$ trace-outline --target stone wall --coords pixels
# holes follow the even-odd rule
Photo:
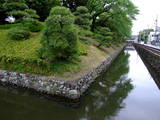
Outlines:
[[[149,70],[150,71],[151,69],[153,73],[154,71],[154,75],[155,73],[157,77],[157,74],[159,77],[160,73],[160,55],[157,54],[151,51],[143,46],[138,44],[134,44],[135,47],[140,56],[145,64]],[[156,79],[156,84],[157,82],[160,86],[160,79]]]
[[[75,80],[69,81],[61,80],[56,80],[52,78],[49,77],[36,75],[26,74],[15,72],[3,70],[0,70],[0,82],[6,85],[15,85],[22,88],[26,88],[35,90],[37,92],[44,93],[49,95],[53,95],[62,96],[71,99],[77,99],[88,89],[91,84],[102,72],[106,70],[113,61],[119,54],[122,50],[124,46],[118,49],[113,53],[104,61],[98,66],[90,71],[80,78]]]

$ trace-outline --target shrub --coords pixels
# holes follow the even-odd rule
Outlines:
[[[17,21],[15,22],[20,22],[22,18],[28,16],[29,14],[24,10],[27,9],[28,9],[28,7],[23,0],[17,0],[19,1],[13,0],[9,0],[11,1],[6,1],[3,5],[4,10],[5,10],[8,15],[11,15],[15,17]]]
[[[27,5],[32,9],[36,10],[38,15],[40,16],[40,20],[44,21],[48,16],[50,11],[52,7],[59,6],[60,6],[60,1],[62,0],[25,0]]]
[[[23,10],[28,8],[28,7],[23,1],[19,2],[15,2],[16,1],[12,0],[9,1],[3,4],[5,5],[3,5],[4,7],[7,11],[18,10]]]
[[[27,18],[24,23],[24,26],[28,28],[31,32],[38,32],[42,30],[44,26],[43,25],[42,23],[35,19],[30,18],[29,17],[27,21]]]
[[[63,7],[56,7],[51,9],[50,15],[45,22],[46,26],[41,42],[43,47],[42,48],[40,53],[42,58],[47,59],[50,61],[57,60],[57,59],[66,60],[70,60],[77,59],[79,54],[78,43],[78,35],[77,30],[74,26],[74,17],[72,13],[67,8]]]
[[[25,9],[25,13],[26,11],[28,13],[30,18],[33,18],[38,19],[40,17],[38,16],[36,11],[32,9]]]
[[[81,29],[80,28],[79,33],[80,36],[91,37],[93,36],[93,33],[89,30]]]
[[[21,18],[26,17],[30,16],[29,15],[27,12],[19,10],[14,10],[10,12],[8,12],[8,14],[13,16],[19,19],[20,19],[18,22],[22,22],[21,21]]]
[[[42,23],[37,20],[39,17],[36,12],[35,10],[31,9],[25,9],[25,12],[29,15],[25,17],[24,17],[22,21],[22,22],[26,28],[27,27],[31,32],[38,32],[42,30],[43,28],[43,27]]]
[[[80,6],[80,8],[79,6],[74,14],[76,16],[75,23],[76,24],[84,28],[85,29],[89,29],[91,24],[90,18],[90,14],[87,8],[83,6]]]
[[[29,38],[31,34],[27,29],[20,27],[15,27],[17,28],[13,28],[9,30],[8,35],[12,40],[25,40]]]
[[[102,46],[106,46],[109,47],[111,44],[112,37],[112,33],[109,28],[105,27],[97,27],[94,35],[95,38],[99,43],[98,47]]]

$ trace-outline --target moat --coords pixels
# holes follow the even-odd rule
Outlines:
[[[159,115],[160,107],[159,103],[160,99],[160,92],[158,87],[154,81],[151,75],[148,71],[146,67],[136,51],[134,50],[129,50],[125,49],[119,56],[108,70],[103,75],[98,78],[77,104],[72,105],[67,103],[49,100],[33,93],[19,90],[8,87],[8,88],[1,86],[0,89],[0,111],[1,119],[4,120],[50,120],[48,119],[57,120],[160,120],[160,113]]]

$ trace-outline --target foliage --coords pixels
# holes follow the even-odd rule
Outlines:
[[[46,24],[46,28],[43,34],[42,40],[41,42],[43,46],[40,53],[41,53],[42,58],[48,59],[49,61],[58,60],[56,59],[69,60],[76,59],[78,54],[78,36],[76,28],[73,25],[74,21],[74,17],[72,13],[66,8],[62,7],[56,7],[51,10],[50,15],[45,22]]]
[[[111,31],[113,34],[113,38],[114,42],[119,42],[123,40],[127,37],[131,35],[132,20],[136,19],[135,18],[135,15],[138,14],[138,11],[134,4],[133,4],[131,0],[101,0],[101,2],[96,0],[89,0],[87,6],[92,16],[92,21],[91,30],[94,32],[97,26],[108,27]]]
[[[88,53],[86,46],[82,43],[79,43],[80,56],[81,55],[87,55]]]
[[[26,13],[28,12],[18,10],[15,10],[8,12],[8,14],[20,19],[21,18],[30,16]]]
[[[84,28],[85,29],[89,29],[91,24],[90,18],[90,14],[87,8],[83,6],[79,6],[75,12],[74,13],[75,17],[76,15],[75,24],[76,24]]]
[[[77,10],[75,9],[79,6],[86,6],[88,1],[90,0],[62,0],[62,2],[63,6],[67,7],[73,12]]]
[[[95,36],[96,39],[99,43],[98,47],[103,46],[101,45],[109,47],[111,45],[112,35],[113,35],[109,28],[105,27],[97,27],[95,33],[96,33]]]
[[[77,64],[71,62],[65,61],[59,61],[52,63],[54,64],[44,62],[43,60],[39,58],[38,51],[41,47],[40,41],[41,37],[41,33],[37,33],[28,40],[18,41],[14,41],[10,39],[7,35],[8,34],[8,30],[1,30],[0,33],[0,69],[12,70],[14,71],[32,73],[46,75],[52,75],[56,73],[62,73],[75,70],[76,69],[79,67]]]
[[[5,2],[5,0],[0,0],[0,24],[4,24],[5,23],[4,19],[6,18],[6,15],[3,5]]]
[[[21,19],[24,17],[27,17],[28,15],[26,11],[24,10],[27,9],[28,9],[28,7],[23,0],[15,1],[17,0],[9,0],[11,1],[6,1],[3,5],[3,7],[5,11],[8,15],[11,15],[15,17],[18,21],[18,22],[22,20]]]
[[[134,20],[136,15],[138,14],[138,10],[136,6],[133,4],[131,0],[82,0],[63,0],[63,5],[71,9],[71,11],[75,11],[78,6],[86,6],[88,9],[91,16],[91,22],[92,20],[91,27],[91,31],[93,32],[96,30],[97,26],[106,27],[110,29],[114,36],[113,37],[114,43],[119,43],[123,41],[126,37],[130,37],[131,35],[132,20]]]
[[[28,28],[31,32],[37,32],[41,31],[44,27],[42,23],[37,20],[33,19],[32,19],[28,21],[27,21],[24,26]]]
[[[4,3],[3,7],[4,5],[4,7],[7,11],[18,10],[23,10],[28,9],[28,7],[25,3],[21,2],[16,2],[13,0],[9,0],[11,1],[6,1],[8,2]]]
[[[10,39],[15,40],[25,40],[29,38],[31,34],[27,29],[20,27],[15,27],[17,28],[13,28],[9,30],[8,35],[10,38]]]
[[[38,67],[40,70],[39,66],[44,66],[44,64],[42,60],[38,58],[38,50],[41,46],[40,42],[40,34],[38,34],[30,39],[31,40],[15,41],[11,40],[10,37],[7,36],[8,32],[8,30],[1,30],[0,35],[1,36],[0,39],[0,68],[2,69],[13,70],[21,72],[28,72],[35,73],[39,73]]]
[[[14,59],[19,58],[25,61],[25,60],[28,61],[29,59],[33,61],[34,60],[38,59],[38,52],[37,52],[40,47],[41,47],[40,40],[40,33],[34,36],[28,40],[24,40],[20,41],[16,40],[15,41],[10,39],[10,37],[8,37],[8,33],[9,31],[13,32],[15,31],[11,31],[11,29],[9,30],[1,30],[0,33],[0,46],[1,44],[0,49],[0,56],[6,56],[6,58]]]
[[[155,30],[151,29],[145,29],[141,31],[140,30],[138,37],[138,41],[145,41],[143,42],[147,43],[150,32],[153,32]]]
[[[38,16],[36,11],[32,9],[25,9],[25,13],[26,11],[28,13],[30,18],[38,19],[40,17]]]
[[[40,20],[44,21],[47,17],[48,16],[51,9],[53,7],[60,5],[60,0],[25,0],[27,5],[32,9],[36,10],[38,15],[40,16]]]
[[[89,30],[83,29],[84,28],[81,29],[80,27],[79,31],[79,35],[85,37],[92,37],[93,33]]]
[[[36,11],[32,9],[25,9],[25,12],[29,15],[25,17],[24,16],[22,22],[24,26],[28,28],[31,32],[38,32],[42,30],[43,28],[43,27],[42,23],[37,20],[39,17],[40,16],[38,16]]]

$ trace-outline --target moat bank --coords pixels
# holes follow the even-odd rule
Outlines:
[[[69,106],[69,104],[61,103],[46,99],[42,97],[37,96],[37,94],[30,93],[26,91],[18,91],[17,89],[13,89],[9,87],[8,88],[4,87],[0,87],[0,114],[2,120],[18,120],[16,119],[23,120],[46,120],[50,119],[57,120],[159,120],[159,115],[160,107],[159,103],[160,97],[160,92],[150,74],[135,50],[124,50],[111,66],[104,74],[97,78],[85,95],[81,97],[80,102],[76,107]]]
[[[102,61],[97,64],[97,66],[91,68],[82,75],[80,76],[76,79],[66,81],[64,78],[64,80],[60,80],[55,78],[44,76],[40,76],[36,75],[26,74],[15,72],[8,71],[4,70],[0,70],[0,81],[5,84],[8,85],[15,85],[22,88],[25,88],[34,90],[40,93],[44,93],[50,95],[62,96],[71,99],[77,99],[87,90],[97,77],[101,75],[101,73],[107,69],[122,50],[124,47],[124,45],[120,46],[122,47],[117,47],[115,50],[110,53],[106,54],[106,58]],[[93,56],[94,56],[94,54],[90,54]]]

